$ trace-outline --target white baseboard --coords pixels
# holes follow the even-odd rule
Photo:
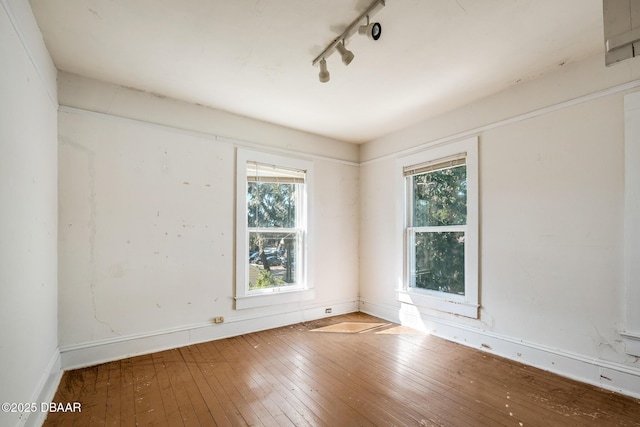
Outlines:
[[[42,377],[37,386],[30,401],[38,404],[38,409],[42,408],[39,404],[52,402],[59,385],[62,375],[60,352],[56,349],[43,373]],[[24,424],[18,425],[31,426],[41,426],[47,416],[47,412],[43,412],[39,411],[29,413],[29,416],[24,420]]]
[[[354,312],[358,311],[359,298],[353,298],[298,307],[289,311],[230,318],[219,324],[205,323],[142,334],[119,337],[112,339],[88,342],[76,345],[64,346],[60,348],[61,362],[62,369],[66,370],[80,368],[134,356],[156,352],[213,340],[221,339],[321,318]],[[324,311],[328,307],[332,309],[330,314]]]
[[[422,330],[436,336],[538,368],[569,378],[640,399],[640,370],[622,364],[594,358],[589,358],[578,354],[551,348],[498,334],[417,313],[401,311],[398,306],[360,301],[360,311],[374,316]]]

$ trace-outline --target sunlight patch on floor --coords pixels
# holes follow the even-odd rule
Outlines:
[[[344,322],[333,325],[331,325],[311,330],[311,332],[321,332],[344,333],[360,333],[370,331],[370,330],[390,325],[389,323],[358,322]]]
[[[397,326],[390,328],[375,332],[377,334],[383,334],[404,335],[424,335],[424,333],[422,332],[406,326]]]

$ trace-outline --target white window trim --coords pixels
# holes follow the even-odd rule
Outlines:
[[[478,174],[478,137],[473,137],[433,148],[398,159],[397,164],[397,175],[399,179],[399,190],[402,195],[402,233],[404,234],[402,263],[403,279],[397,292],[398,301],[422,307],[451,313],[473,318],[478,318],[479,304],[479,195]],[[407,223],[408,219],[406,182],[403,172],[405,167],[415,165],[453,156],[462,153],[466,153],[467,181],[467,221],[465,233],[465,295],[455,295],[442,292],[414,289],[409,286],[409,256],[407,242]]]
[[[640,356],[640,310],[638,310],[638,301],[640,301],[640,265],[638,261],[640,257],[640,224],[638,220],[640,216],[640,166],[640,115],[640,92],[635,92],[624,96],[625,122],[625,188],[624,192],[625,202],[624,215],[625,219],[624,226],[624,281],[626,290],[625,331],[620,334],[625,338],[626,352],[631,355]]]
[[[312,204],[313,196],[313,162],[306,160],[241,148],[237,148],[236,163],[236,276],[235,286],[236,288],[235,303],[235,309],[243,309],[290,303],[313,299],[315,295],[313,287],[312,274],[311,254],[313,246],[312,242],[313,236],[312,227],[313,209]],[[274,165],[293,169],[306,170],[304,200],[306,204],[306,232],[303,240],[302,281],[293,288],[282,287],[257,291],[249,291],[248,286],[249,269],[248,256],[249,251],[248,244],[247,207],[247,190],[246,163],[254,161],[260,163]]]

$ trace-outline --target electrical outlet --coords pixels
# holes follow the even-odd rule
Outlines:
[[[224,317],[220,316],[219,317],[215,317],[214,319],[214,323],[219,324],[219,323],[223,323],[224,321]]]
[[[332,313],[332,308],[326,308],[325,311],[326,314],[328,314]]]

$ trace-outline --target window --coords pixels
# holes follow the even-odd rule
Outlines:
[[[478,274],[477,151],[477,139],[473,138],[439,147],[404,158],[401,162],[405,193],[405,283],[400,300],[418,305],[477,318],[478,306]]]
[[[236,308],[245,308],[296,301],[312,297],[303,293],[296,296],[294,291],[307,291],[311,288],[308,278],[308,195],[311,177],[311,162],[242,149],[238,149],[237,178],[237,259]]]

